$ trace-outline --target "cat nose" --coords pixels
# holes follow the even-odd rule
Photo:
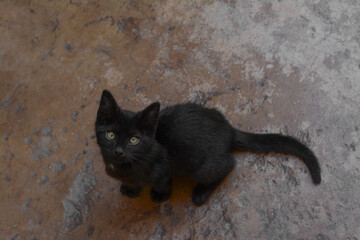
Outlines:
[[[123,156],[124,154],[123,148],[119,147],[118,147],[114,150],[114,154],[118,156]]]

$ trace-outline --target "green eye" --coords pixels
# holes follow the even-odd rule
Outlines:
[[[129,142],[134,145],[136,145],[140,140],[138,137],[134,136],[130,138]]]
[[[109,140],[113,140],[115,137],[115,133],[111,131],[107,131],[106,134],[106,138]]]

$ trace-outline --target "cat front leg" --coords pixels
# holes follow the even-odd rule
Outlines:
[[[153,202],[157,202],[159,203],[167,200],[170,198],[172,191],[172,182],[170,177],[168,176],[163,176],[157,178],[152,185],[150,195]]]
[[[140,187],[127,185],[123,183],[122,185],[121,183],[120,191],[122,194],[128,197],[133,198],[139,196],[139,195],[141,192],[142,188]]]

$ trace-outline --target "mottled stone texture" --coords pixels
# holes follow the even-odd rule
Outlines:
[[[0,8],[0,237],[4,239],[360,239],[360,2],[355,0],[277,1],[243,0],[233,1],[0,1]],[[105,88],[112,90],[121,107],[137,111],[154,101],[160,101],[162,106],[191,101],[210,107],[217,107],[236,127],[253,132],[278,132],[295,136],[311,147],[319,158],[322,167],[323,181],[320,186],[314,186],[304,164],[293,157],[244,153],[236,153],[237,166],[204,207],[195,207],[191,202],[191,182],[175,178],[173,195],[167,203],[155,204],[150,201],[149,189],[145,189],[140,198],[130,200],[120,195],[118,182],[106,176],[94,135],[94,122],[101,92]]]

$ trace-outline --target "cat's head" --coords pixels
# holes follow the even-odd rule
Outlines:
[[[118,105],[109,91],[104,90],[102,94],[100,104],[97,115],[95,126],[97,142],[101,149],[104,158],[109,159],[113,162],[124,163],[130,163],[139,159],[141,160],[146,159],[146,155],[151,153],[154,142],[154,137],[157,126],[160,106],[158,102],[151,104],[142,111],[135,113],[126,110],[122,110]]]

